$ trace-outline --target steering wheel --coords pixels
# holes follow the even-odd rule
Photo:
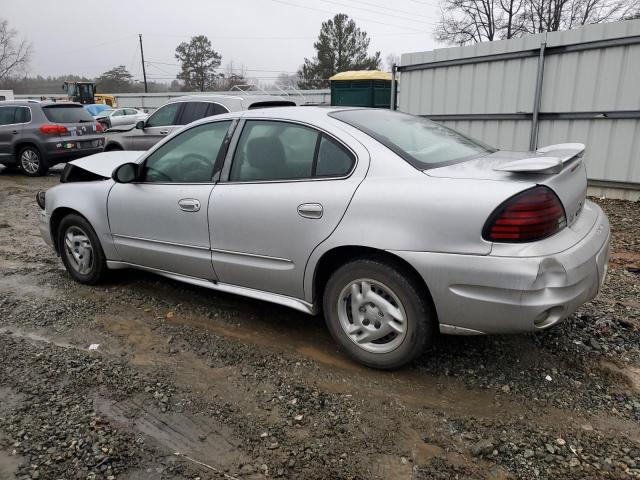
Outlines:
[[[156,182],[157,181],[164,181],[171,182],[172,178],[165,173],[159,170],[153,169],[155,168],[145,166],[145,176],[148,181]]]
[[[182,172],[182,176],[192,181],[198,180],[203,181],[208,181],[212,173],[212,168],[211,161],[201,154],[191,153],[184,156],[180,161],[180,171]]]
[[[186,171],[193,169],[200,168],[208,168],[210,165],[210,160],[204,156],[200,154],[194,153],[189,153],[182,158],[180,162],[180,166]]]

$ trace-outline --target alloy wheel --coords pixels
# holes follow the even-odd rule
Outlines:
[[[39,156],[37,152],[31,149],[27,149],[22,152],[20,159],[20,163],[23,170],[27,173],[32,175],[37,173],[40,167],[40,160]]]
[[[369,279],[358,279],[346,285],[339,295],[337,308],[340,324],[350,340],[366,351],[374,353],[388,353],[396,349],[403,341],[407,334],[407,317],[405,309],[397,295],[387,286],[380,282]]]

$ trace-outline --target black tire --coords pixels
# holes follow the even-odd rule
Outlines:
[[[108,144],[106,145],[104,150],[105,152],[112,151],[123,151],[124,149],[119,144],[113,143],[112,144]]]
[[[33,177],[42,176],[48,172],[49,168],[48,162],[46,160],[39,149],[33,145],[27,145],[20,150],[18,154],[18,164],[21,171],[25,175]]]
[[[90,285],[94,285],[100,282],[105,276],[107,272],[106,263],[106,259],[97,236],[94,230],[87,220],[81,216],[76,214],[69,214],[63,218],[58,227],[57,234],[58,249],[64,265],[69,274],[80,283]],[[90,243],[91,249],[91,266],[84,270],[78,267],[77,260],[73,260],[69,257],[75,258],[64,239],[69,232],[79,234],[73,238],[82,239],[82,233]],[[86,249],[75,252],[78,253],[86,253]],[[82,254],[80,258],[85,258]]]
[[[430,298],[422,285],[400,265],[375,259],[359,259],[346,264],[336,270],[328,280],[324,293],[323,303],[325,320],[331,334],[336,341],[352,358],[369,367],[387,370],[398,368],[412,361],[421,355],[434,338],[437,322]],[[368,344],[370,348],[378,348],[374,342],[387,343],[381,348],[394,348],[390,351],[374,352],[368,351],[351,339],[342,325],[338,311],[340,302],[345,302],[344,311],[352,311],[349,307],[352,295],[347,294],[349,299],[344,298],[345,291],[352,283],[362,279],[370,279],[372,285],[378,293],[394,304],[399,300],[405,314],[403,338],[394,338],[400,335],[393,332],[389,336]],[[373,303],[369,303],[374,312],[386,319]],[[352,314],[346,314],[349,322],[353,322]],[[394,347],[394,342],[402,342]],[[380,328],[377,321],[375,328]]]

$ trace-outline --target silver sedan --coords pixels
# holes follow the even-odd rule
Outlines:
[[[39,194],[42,237],[57,251],[70,275],[85,285],[99,282],[108,269],[137,268],[199,286],[282,304],[310,314],[323,312],[329,329],[338,344],[356,360],[374,368],[394,369],[418,357],[439,332],[464,335],[528,332],[551,328],[597,294],[606,274],[610,224],[600,208],[586,199],[586,177],[582,144],[560,144],[529,152],[498,151],[428,120],[387,110],[299,107],[253,110],[210,117],[187,125],[146,152],[107,152],[71,162],[62,174],[63,183]]]
[[[125,108],[109,109],[101,111],[101,112],[94,118],[106,128],[110,128],[122,126],[131,126],[135,125],[139,122],[147,119],[149,115],[142,111],[132,108]]]

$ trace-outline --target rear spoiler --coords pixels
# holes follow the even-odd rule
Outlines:
[[[564,164],[571,159],[582,157],[586,145],[578,143],[565,143],[563,144],[556,144],[541,148],[536,151],[537,156],[512,161],[495,168],[494,170],[516,173],[555,174],[562,171]]]

